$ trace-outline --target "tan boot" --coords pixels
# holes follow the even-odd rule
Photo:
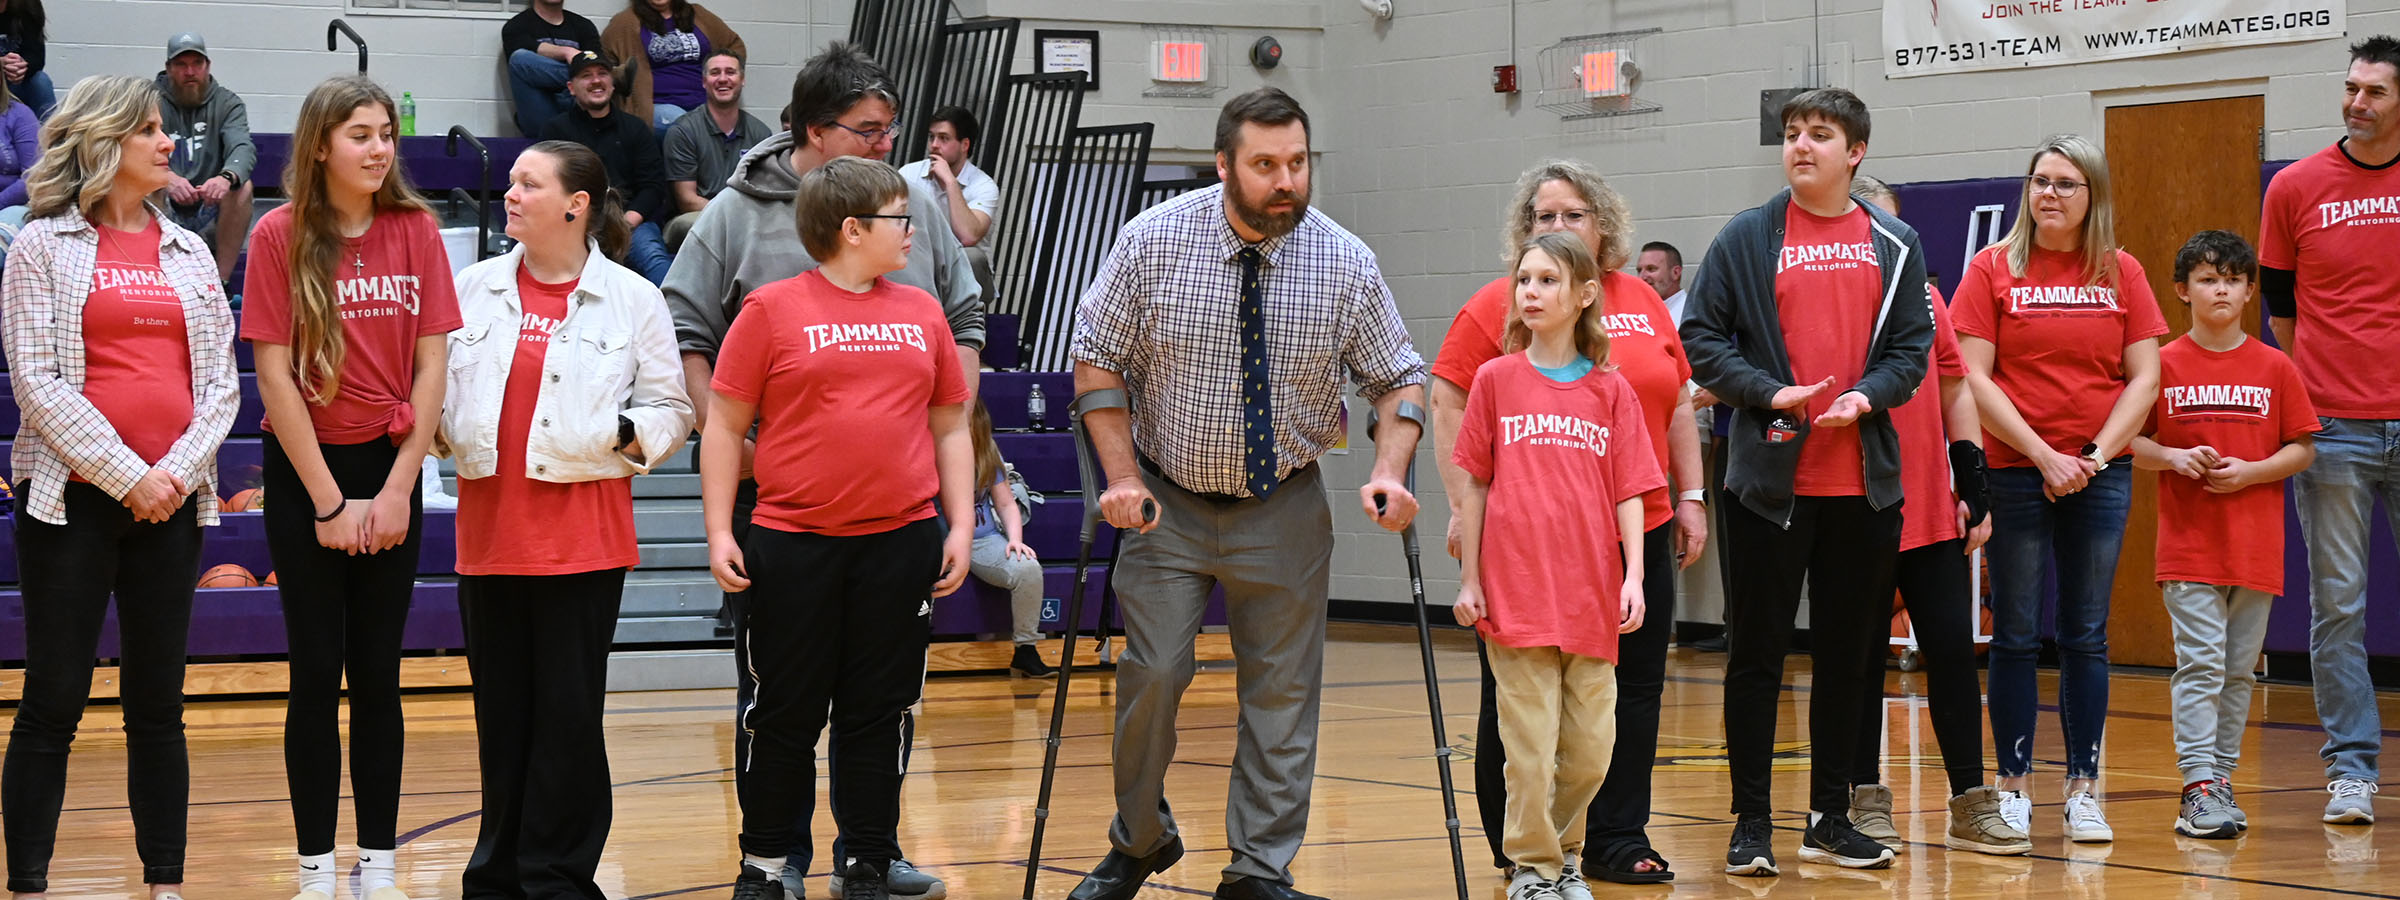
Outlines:
[[[1892,815],[1893,795],[1884,785],[1855,785],[1851,790],[1848,818],[1854,829],[1864,836],[1892,850],[1896,855],[1906,853],[1906,844],[1898,831]]]
[[[1950,799],[1945,847],[1995,855],[2018,855],[2030,853],[2032,845],[2027,835],[2006,822],[2000,811],[2001,796],[1997,788],[1982,784]]]

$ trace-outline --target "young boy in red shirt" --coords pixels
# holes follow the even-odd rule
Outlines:
[[[2202,838],[2232,838],[2247,826],[2227,779],[2237,761],[2271,603],[2284,584],[2284,479],[2308,467],[2315,456],[2310,435],[2321,428],[2297,369],[2287,356],[2246,335],[2240,324],[2259,269],[2253,248],[2231,233],[2211,229],[2195,235],[2178,253],[2174,269],[2177,295],[2191,307],[2192,330],[2161,349],[2161,395],[2143,435],[2132,442],[2138,468],[2160,471],[2156,573],[2174,632],[2178,664],[2170,680],[2178,763],[2185,784],[2176,832]]]
[[[704,510],[712,570],[724,591],[750,591],[750,610],[737,639],[737,662],[756,676],[757,690],[739,720],[747,767],[737,781],[743,861],[733,895],[738,900],[779,900],[785,895],[778,874],[792,848],[810,839],[794,827],[815,798],[815,745],[830,716],[836,813],[850,858],[836,861],[848,896],[882,899],[896,844],[904,711],[920,699],[932,600],[956,590],[968,572],[974,524],[967,389],[942,308],[928,293],[882,277],[906,267],[912,230],[905,181],[881,161],[845,157],[803,176],[794,201],[799,237],[820,268],[761,288],[748,297],[719,351],[701,455]],[[759,499],[746,545],[734,542],[731,520],[743,438],[754,422]]]

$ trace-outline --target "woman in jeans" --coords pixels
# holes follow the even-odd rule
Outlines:
[[[398,679],[402,634],[413,591],[421,534],[420,463],[433,443],[443,396],[446,335],[460,324],[447,257],[431,212],[397,169],[394,105],[387,92],[362,75],[332,78],[312,89],[301,106],[283,182],[291,202],[267,213],[252,233],[241,336],[254,344],[259,391],[267,413],[264,475],[267,538],[283,601],[291,681],[285,736],[285,761],[297,840],[299,900],[330,900],[335,893],[334,837],[341,786],[340,694],[346,674],[350,696],[351,784],[354,794],[362,900],[400,900],[393,857],[404,733]]]
[[[508,254],[467,267],[455,279],[464,326],[451,334],[440,449],[458,459],[457,569],[474,693],[484,816],[463,880],[465,898],[603,897],[594,879],[611,821],[611,791],[602,713],[607,665],[627,568],[639,563],[630,480],[681,449],[694,423],[669,314],[657,287],[609,259],[629,238],[602,161],[590,150],[572,142],[547,141],[525,150],[511,170],[505,229],[519,244]]]
[[[234,321],[208,246],[144,202],[169,182],[172,140],[163,133],[155,91],[142,79],[97,75],[78,84],[48,124],[48,152],[30,171],[30,217],[13,248],[0,300],[12,389],[22,414],[11,456],[27,657],[24,688],[0,775],[0,817],[5,819],[10,890],[19,898],[44,896],[66,781],[68,754],[92,684],[95,652],[113,592],[118,611],[128,792],[142,876],[153,897],[178,897],[183,879],[189,775],[181,707],[186,648],[204,526],[217,524],[216,452],[237,413],[236,373],[229,349]]]
[[[1986,551],[1993,582],[1994,633],[1987,693],[2004,817],[2015,830],[2030,834],[2029,774],[2038,695],[2034,671],[2045,573],[2057,564],[2060,727],[2066,746],[2065,836],[2081,843],[2114,839],[2094,791],[2108,698],[2106,630],[2111,589],[2131,499],[2130,441],[2145,423],[2159,389],[2158,337],[2168,330],[2141,266],[2116,243],[2107,164],[2097,144],[2072,134],[2045,141],[2032,155],[2019,214],[2006,238],[1976,255],[1958,285],[1951,312],[1986,436],[1993,528]]]

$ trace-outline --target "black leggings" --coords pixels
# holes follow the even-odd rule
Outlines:
[[[418,563],[422,526],[421,496],[411,489],[409,534],[402,544],[377,554],[352,556],[317,543],[311,497],[276,439],[264,441],[265,524],[284,612],[291,682],[285,730],[285,759],[298,851],[303,856],[333,852],[340,791],[341,743],[339,716],[343,678],[347,675],[350,698],[351,779],[360,849],[394,850],[404,734],[399,687],[399,656]],[[399,449],[386,439],[351,445],[320,445],[327,467],[347,499],[374,498],[390,475]]]
[[[1982,698],[1974,651],[1975,622],[1970,616],[1969,560],[1963,540],[1955,539],[1900,552],[1895,567],[1896,585],[1910,615],[1928,683],[1928,708],[1953,797],[1983,783]],[[1881,729],[1886,717],[1883,701],[1884,653],[1872,657],[1863,685],[1859,748],[1850,784],[1883,784],[1880,772]]]
[[[1614,842],[1631,841],[1648,845],[1644,831],[1651,807],[1651,771],[1655,762],[1665,662],[1673,629],[1676,573],[1672,542],[1674,527],[1672,521],[1646,533],[1644,539],[1644,578],[1645,622],[1639,630],[1620,637],[1617,669],[1616,744],[1605,781],[1588,810],[1584,856],[1592,857]],[[1512,865],[1502,850],[1506,796],[1504,776],[1505,754],[1499,736],[1495,680],[1480,641],[1478,647],[1481,687],[1475,760],[1475,786],[1478,809],[1496,867],[1505,869]]]
[[[65,489],[68,525],[45,523],[25,513],[25,486],[18,487],[14,526],[20,555],[27,657],[23,692],[0,773],[0,817],[5,819],[10,892],[44,893],[66,786],[69,750],[88,699],[99,641],[113,592],[118,612],[121,698],[127,758],[127,794],[146,884],[175,884],[183,882],[189,778],[182,696],[188,632],[203,540],[191,499],[165,523],[138,523],[127,508],[94,485],[70,482]]]

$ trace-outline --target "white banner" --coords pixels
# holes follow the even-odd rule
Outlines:
[[[1884,0],[1884,32],[1887,78],[2069,64],[2206,49],[2340,37],[2345,32],[2346,0]]]

